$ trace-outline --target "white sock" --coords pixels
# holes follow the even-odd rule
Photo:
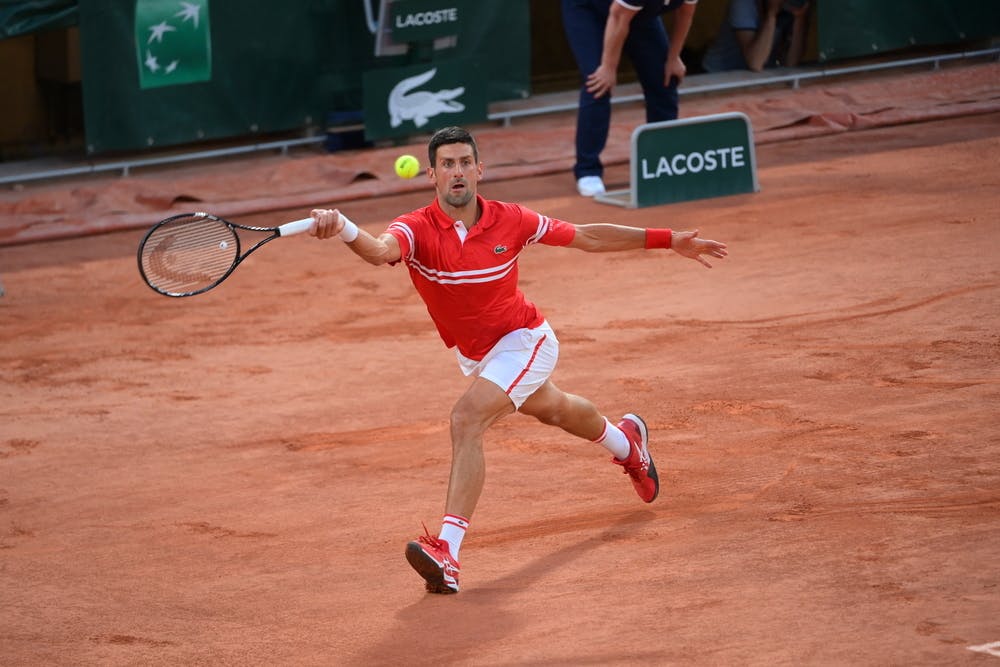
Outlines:
[[[623,460],[627,458],[631,451],[631,446],[627,437],[623,431],[613,424],[605,417],[605,430],[599,438],[593,441],[603,446],[619,460]]]
[[[446,541],[449,545],[452,558],[458,560],[459,551],[467,529],[469,525],[468,520],[460,516],[451,514],[446,514],[443,519],[441,531],[438,538]]]

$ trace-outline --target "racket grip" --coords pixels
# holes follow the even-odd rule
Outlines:
[[[278,227],[278,232],[280,236],[288,236],[302,233],[308,231],[314,222],[313,218],[310,217],[284,224]]]

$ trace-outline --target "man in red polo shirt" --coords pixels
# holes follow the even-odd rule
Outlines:
[[[667,248],[710,267],[704,256],[725,258],[726,244],[699,238],[697,232],[673,232],[668,229],[645,229],[609,224],[576,225],[542,215],[519,205],[487,200],[476,193],[483,171],[474,138],[463,128],[452,127],[436,131],[429,143],[428,175],[438,194],[430,205],[396,218],[378,238],[366,233],[336,209],[312,210],[315,223],[309,233],[323,240],[337,235],[358,255],[373,265],[404,263],[446,346],[455,348],[461,371],[474,379],[451,411],[452,464],[442,528],[437,538],[427,534],[406,545],[406,557],[432,593],[456,593],[459,589],[459,550],[484,484],[483,434],[491,424],[516,410],[605,447],[629,476],[642,501],[652,502],[660,490],[656,469],[649,454],[647,426],[639,416],[627,413],[614,425],[587,399],[562,391],[549,380],[558,358],[559,343],[543,316],[518,288],[518,255],[530,244],[565,246],[590,252]]]

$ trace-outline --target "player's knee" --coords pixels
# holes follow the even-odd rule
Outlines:
[[[469,436],[480,436],[485,429],[485,423],[480,413],[476,410],[462,402],[460,402],[453,407],[450,416],[450,429],[454,440],[464,440]]]

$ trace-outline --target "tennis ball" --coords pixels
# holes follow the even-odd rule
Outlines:
[[[405,179],[409,179],[414,177],[420,172],[420,164],[417,158],[411,155],[406,154],[398,157],[395,162],[395,171],[398,176]]]

